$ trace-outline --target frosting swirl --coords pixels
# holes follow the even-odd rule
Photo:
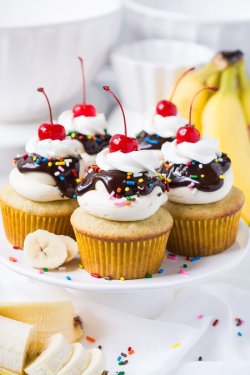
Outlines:
[[[159,155],[157,151],[146,151],[148,150],[135,151],[128,153],[116,152],[110,153],[108,149],[104,149],[103,151],[98,154],[96,160],[96,164],[103,170],[119,170],[125,172],[139,173],[143,171],[147,171],[152,174],[156,174],[156,170],[161,166],[161,161]]]
[[[78,132],[78,133],[91,135],[93,136],[97,134],[101,135],[105,135],[108,124],[107,123],[104,114],[100,113],[92,117],[88,117],[83,115],[76,117],[73,116],[72,110],[67,110],[60,115],[57,122],[65,126],[67,133],[72,132]]]

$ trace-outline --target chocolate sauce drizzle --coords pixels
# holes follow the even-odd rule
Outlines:
[[[111,138],[111,135],[105,132],[105,135],[97,134],[94,136],[78,133],[80,132],[70,132],[69,135],[72,139],[75,139],[81,142],[83,146],[86,153],[90,155],[94,155],[100,152],[109,146],[109,142]]]
[[[90,171],[83,181],[77,186],[76,190],[76,194],[80,196],[86,193],[91,190],[94,190],[97,182],[100,181],[104,184],[109,194],[113,193],[115,198],[130,197],[136,195],[138,196],[143,195],[147,195],[151,193],[156,186],[159,186],[164,193],[168,188],[168,184],[165,178],[161,176],[150,176],[147,172],[143,172],[135,174],[128,172],[128,173],[117,170],[102,171],[98,166],[90,166]]]
[[[62,197],[76,198],[75,189],[78,183],[80,182],[79,177],[80,164],[79,163],[80,158],[72,157],[58,159],[41,157],[37,154],[25,154],[20,157],[16,157],[14,160],[15,165],[21,173],[30,172],[41,172],[46,173],[53,177],[60,192]]]
[[[152,150],[157,149],[155,150],[160,150],[162,146],[165,142],[170,142],[174,140],[175,138],[173,137],[163,138],[156,134],[151,135],[144,131],[141,131],[137,136],[138,141],[140,145],[140,149],[143,150]]]
[[[211,162],[207,164],[203,164],[196,161],[193,161],[186,164],[170,164],[166,162],[159,171],[160,173],[165,174],[168,180],[170,189],[173,188],[188,186],[190,188],[195,188],[202,191],[208,192],[212,192],[218,190],[223,186],[224,180],[224,173],[230,168],[231,162],[226,154],[222,154],[221,156]]]

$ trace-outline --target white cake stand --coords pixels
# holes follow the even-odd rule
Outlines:
[[[87,297],[115,308],[142,316],[154,316],[166,306],[171,300],[173,293],[173,288],[188,286],[193,284],[197,284],[207,279],[212,278],[238,265],[246,254],[249,246],[249,228],[241,219],[236,242],[228,250],[215,256],[205,257],[195,261],[187,261],[184,257],[178,256],[176,260],[168,259],[164,260],[161,269],[162,273],[155,274],[152,278],[148,278],[122,281],[118,280],[106,280],[103,278],[98,279],[91,276],[83,269],[79,269],[79,258],[66,265],[65,271],[52,271],[40,273],[38,270],[31,267],[26,263],[22,250],[14,250],[6,240],[2,223],[0,223],[0,237],[1,241],[0,256],[0,262],[11,270],[30,278],[38,281],[63,287],[72,293],[77,294],[81,298]],[[180,273],[181,268],[185,270],[187,274]],[[187,268],[183,268],[183,264],[187,264]],[[16,262],[10,260],[11,256]]]

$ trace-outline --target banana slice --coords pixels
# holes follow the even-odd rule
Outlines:
[[[64,366],[62,370],[59,371],[57,375],[82,375],[83,371],[87,369],[90,359],[90,355],[88,351],[79,343],[75,343],[74,345],[73,343],[73,354],[69,362]]]
[[[35,331],[34,326],[20,322],[0,316],[0,368],[6,369],[5,373],[12,372],[19,374],[22,374],[23,369],[27,356],[30,347],[35,339]]]
[[[106,361],[105,357],[103,353],[100,349],[96,348],[92,349],[91,349],[88,351],[90,355],[90,360],[88,368],[81,374],[84,375],[101,375],[104,370],[105,370],[106,366]]]
[[[77,243],[75,240],[68,236],[63,235],[59,235],[60,239],[62,239],[64,242],[66,246],[67,250],[67,257],[65,261],[66,262],[68,262],[75,258],[78,252],[78,248]]]
[[[62,265],[65,261],[67,257],[67,248],[65,242],[58,236],[45,230],[38,230],[28,234],[25,239],[24,244],[24,255],[28,263],[33,267],[38,268],[42,268],[55,269]]]
[[[25,368],[25,373],[29,375],[48,375],[57,374],[65,365],[70,359],[72,355],[73,349],[71,344],[66,340],[62,334],[56,334],[49,339],[48,344],[46,348],[29,366]]]
[[[12,319],[22,322],[34,325],[37,328],[35,344],[31,346],[34,354],[41,351],[49,337],[57,333],[61,333],[71,344],[81,339],[83,332],[80,319],[75,317],[75,312],[74,307],[71,301],[57,301],[55,302],[9,303],[0,303],[0,315]],[[0,331],[0,337],[1,335],[1,329]]]

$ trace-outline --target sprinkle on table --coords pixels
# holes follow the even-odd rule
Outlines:
[[[15,245],[13,245],[13,249],[16,250],[20,250],[20,247]]]
[[[170,346],[172,347],[170,348],[174,349],[182,345],[181,344],[178,340],[177,342],[176,342]]]
[[[43,272],[48,272],[49,271],[48,268],[43,268]]]
[[[183,275],[189,275],[189,272],[184,269],[185,268],[180,268],[180,269],[179,273]]]
[[[191,262],[195,262],[200,260],[202,258],[199,256],[195,256],[197,257],[192,257],[191,260]]]
[[[68,281],[72,280],[70,276],[68,274],[65,278],[67,279],[65,280],[70,280]]]
[[[91,276],[95,278],[101,278],[100,275],[99,275],[95,273],[91,273]]]
[[[40,269],[41,270],[38,270],[39,275],[40,274],[44,274],[44,271]]]
[[[236,326],[240,326],[245,322],[243,320],[239,318],[235,318],[235,322]]]
[[[125,281],[125,278],[124,277],[120,277],[120,281]]]
[[[204,315],[203,314],[199,314],[197,317],[197,319],[203,319],[204,317]]]
[[[17,262],[17,259],[11,256],[9,257],[9,261],[14,262],[14,263]]]
[[[148,278],[152,278],[154,276],[151,274],[146,274],[146,276],[144,277]]]
[[[237,336],[242,337],[243,336],[242,332],[238,331],[237,334]]]
[[[175,260],[173,261],[177,260],[177,256],[174,254],[168,254],[167,257],[167,259],[171,260]]]
[[[80,262],[78,265],[78,268],[83,269],[84,268],[82,264]]]
[[[219,321],[218,319],[215,319],[212,324],[214,326],[218,326],[216,325],[220,322]]]
[[[202,361],[203,359],[202,355],[201,357],[200,355],[198,358],[198,361]]]
[[[164,270],[162,267],[161,269],[159,269],[158,273],[161,274],[165,271]]]
[[[86,340],[92,343],[95,343],[96,341],[96,339],[90,336],[86,336]]]

